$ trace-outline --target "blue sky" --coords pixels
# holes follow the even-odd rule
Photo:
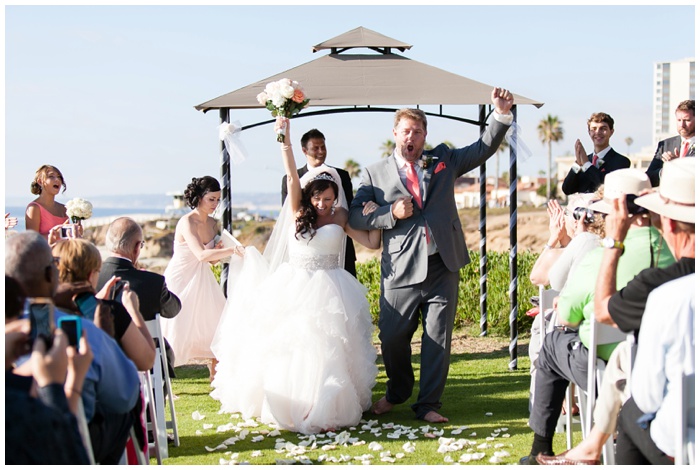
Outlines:
[[[414,45],[404,56],[486,83],[506,87],[517,93],[546,103],[541,109],[520,106],[518,118],[524,141],[534,155],[519,163],[519,173],[535,175],[546,166],[546,150],[537,138],[536,124],[549,113],[558,116],[564,125],[565,139],[552,147],[554,156],[570,153],[577,137],[590,147],[585,121],[592,112],[604,111],[614,116],[616,131],[610,143],[623,153],[627,153],[626,137],[633,137],[632,153],[652,144],[652,63],[695,56],[695,9],[691,6],[522,6],[462,6],[355,6],[202,6],[74,6],[5,6],[5,197],[23,196],[30,202],[29,184],[36,169],[45,162],[58,166],[66,177],[69,190],[58,199],[118,194],[159,193],[183,189],[192,176],[219,175],[218,112],[200,113],[193,106],[324,55],[311,53],[311,46],[360,26]],[[356,113],[301,119],[294,122],[295,142],[304,130],[317,126],[326,134],[330,164],[340,166],[350,157],[364,166],[378,160],[380,143],[391,138],[392,115],[381,113]],[[244,132],[243,139],[251,157],[233,170],[234,203],[236,192],[278,192],[283,169],[271,125]],[[458,145],[470,144],[478,135],[475,128],[433,118],[427,140],[434,145],[446,139]],[[232,119],[248,124],[269,118],[267,110],[233,112]],[[453,108],[452,113],[476,118],[477,108]],[[298,144],[294,149],[299,165],[304,161]],[[502,158],[500,171],[506,171],[506,157]],[[493,175],[495,165],[488,163],[488,173]]]

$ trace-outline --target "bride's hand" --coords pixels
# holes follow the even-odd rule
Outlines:
[[[245,252],[245,246],[236,246],[234,250],[234,253],[239,256],[242,257],[244,256]]]
[[[379,208],[379,205],[377,204],[373,201],[368,201],[363,203],[363,208],[362,212],[363,216],[365,216],[375,211]]]

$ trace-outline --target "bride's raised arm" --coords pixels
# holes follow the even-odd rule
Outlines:
[[[301,193],[302,189],[300,183],[299,177],[296,168],[296,164],[293,153],[290,136],[290,120],[282,117],[278,117],[275,124],[275,129],[276,133],[281,127],[286,127],[284,141],[281,145],[281,151],[287,179],[288,196],[292,213],[296,213],[299,209],[301,204]]]

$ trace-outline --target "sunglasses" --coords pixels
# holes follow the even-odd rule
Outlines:
[[[566,215],[571,215],[574,220],[578,221],[583,218],[584,222],[589,224],[593,222],[595,218],[595,213],[591,209],[583,207],[577,207],[571,212],[567,210],[565,212]]]

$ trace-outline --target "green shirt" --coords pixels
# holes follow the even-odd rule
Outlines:
[[[592,250],[587,254],[574,271],[561,294],[558,303],[557,313],[562,320],[570,324],[579,325],[579,335],[583,344],[588,348],[590,335],[590,319],[594,311],[594,293],[599,274],[604,248],[600,247]],[[676,261],[658,230],[654,227],[630,228],[624,241],[625,251],[619,260],[616,274],[617,290],[621,289],[641,271],[652,266],[650,244],[653,248],[654,261],[658,260],[657,267],[667,267]],[[597,356],[606,361],[618,343],[597,346]],[[658,249],[658,243],[662,243],[660,253]]]

